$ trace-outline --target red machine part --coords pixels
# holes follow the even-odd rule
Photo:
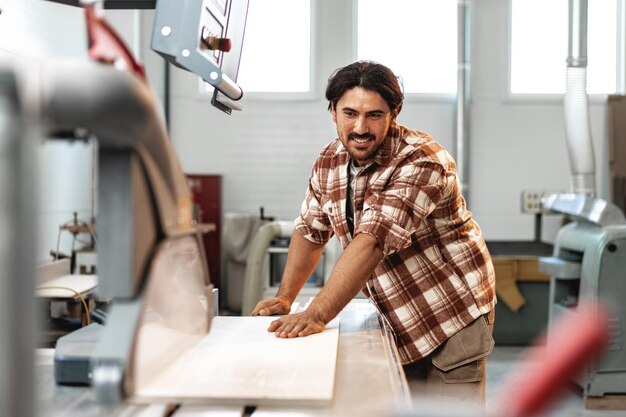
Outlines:
[[[145,82],[147,82],[143,65],[136,61],[124,42],[109,24],[104,20],[98,17],[93,5],[84,5],[85,12],[89,45],[88,55],[93,60],[113,65],[117,68],[132,72]]]

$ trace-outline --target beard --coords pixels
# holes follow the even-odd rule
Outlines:
[[[358,139],[365,140],[374,143],[376,140],[376,136],[372,134],[368,133],[360,135],[353,132],[350,133],[345,136],[338,132],[340,140],[351,157],[357,164],[359,166],[364,165],[371,161],[383,142],[381,142],[370,148],[364,149],[359,149],[352,146],[350,141]]]

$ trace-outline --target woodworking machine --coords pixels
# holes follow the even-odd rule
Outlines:
[[[143,69],[108,23],[100,17],[96,6],[88,3],[85,7],[90,59],[99,63],[71,62],[45,63],[40,70],[36,97],[32,111],[41,115],[45,135],[52,138],[76,138],[76,134],[96,138],[98,145],[98,238],[99,297],[112,300],[109,317],[91,359],[89,378],[100,403],[117,403],[134,395],[138,388],[182,352],[196,345],[208,331],[211,321],[213,296],[199,231],[192,223],[192,205],[190,191],[163,121],[160,108],[147,83]],[[232,101],[242,97],[241,88],[224,71],[237,72],[249,0],[158,0],[156,7],[152,48],[175,66],[194,72]],[[234,54],[225,55],[232,47],[232,41],[236,42]],[[230,32],[235,36],[232,40],[225,38]]]
[[[541,271],[551,276],[550,289],[550,323],[554,322],[559,316],[576,310],[579,303],[588,299],[601,300],[609,305],[612,311],[610,342],[607,351],[601,360],[591,363],[575,380],[583,389],[587,397],[599,397],[608,394],[626,394],[626,336],[624,330],[626,319],[626,308],[623,303],[626,296],[626,283],[624,279],[626,268],[626,222],[624,215],[618,207],[601,199],[581,194],[550,195],[543,204],[544,209],[568,215],[574,221],[560,229],[555,242],[553,256],[540,258],[539,267]]]
[[[212,298],[199,233],[191,222],[191,201],[186,182],[152,95],[146,84],[132,75],[98,63],[82,62],[47,63],[42,69],[40,106],[45,123],[44,129],[52,136],[79,128],[87,130],[98,139],[99,151],[98,169],[99,279],[98,296],[113,299],[109,317],[92,360],[92,384],[100,401],[110,403],[132,395],[137,383],[147,377],[179,350],[191,345],[209,330]],[[160,340],[157,355],[154,347],[146,344],[153,333],[166,331],[173,336]]]

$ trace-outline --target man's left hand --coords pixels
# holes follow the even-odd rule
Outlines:
[[[287,338],[302,337],[321,332],[325,329],[325,322],[320,316],[313,311],[307,309],[303,312],[284,316],[272,322],[268,328],[268,331],[275,332],[276,337]]]

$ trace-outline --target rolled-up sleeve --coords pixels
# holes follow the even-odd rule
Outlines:
[[[333,231],[330,220],[327,215],[323,210],[321,203],[321,195],[319,189],[319,181],[314,168],[309,179],[309,185],[306,192],[304,201],[302,203],[300,213],[295,222],[295,229],[304,237],[313,243],[321,245],[326,244],[333,235]]]
[[[366,233],[376,237],[385,255],[393,253],[410,246],[412,241],[412,236],[423,221],[436,207],[443,195],[446,187],[447,180],[444,169],[441,165],[433,163],[422,163],[418,164],[410,164],[400,167],[384,190],[378,193],[373,193],[365,200],[362,215],[355,233]]]

